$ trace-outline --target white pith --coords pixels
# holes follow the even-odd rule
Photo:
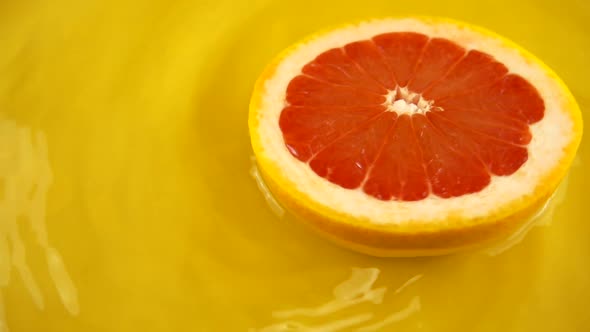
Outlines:
[[[300,45],[281,60],[274,74],[264,84],[260,105],[258,129],[262,150],[259,154],[283,172],[282,176],[295,188],[310,199],[322,205],[358,218],[365,218],[379,224],[385,224],[413,222],[426,223],[432,220],[441,220],[450,215],[474,218],[493,214],[496,210],[533,192],[542,178],[556,167],[563,156],[565,148],[573,138],[573,123],[563,107],[567,102],[567,94],[563,89],[539,64],[529,61],[516,50],[501,40],[449,23],[424,22],[417,19],[389,19],[362,23],[327,33]],[[320,177],[306,164],[293,157],[286,148],[279,125],[279,117],[285,104],[286,89],[291,79],[300,73],[302,67],[324,51],[356,41],[368,39],[378,34],[397,31],[411,31],[451,40],[469,50],[475,49],[492,55],[513,73],[520,75],[536,87],[545,103],[545,114],[543,119],[530,127],[533,138],[528,146],[529,159],[517,172],[507,177],[493,176],[491,184],[479,192],[452,198],[443,199],[431,194],[425,199],[413,202],[397,201],[381,201],[364,193],[361,188],[355,190],[345,189]],[[391,107],[398,112],[414,113],[428,111],[428,101],[409,103],[403,100],[397,101],[391,98]]]
[[[397,113],[399,115],[405,114],[409,115],[420,114],[425,114],[430,111],[433,105],[432,101],[427,100],[420,94],[415,93],[411,91],[406,87],[397,87],[396,89],[388,91],[386,98],[385,105],[388,111]]]

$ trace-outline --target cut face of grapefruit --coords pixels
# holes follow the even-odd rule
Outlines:
[[[370,254],[388,256],[435,255],[479,245],[505,236],[522,225],[552,193],[566,173],[581,139],[582,127],[580,111],[570,92],[554,73],[538,60],[512,43],[487,31],[460,23],[433,19],[385,19],[346,26],[314,36],[290,48],[268,67],[257,83],[251,102],[249,122],[252,144],[261,174],[278,200],[316,230],[347,247]]]

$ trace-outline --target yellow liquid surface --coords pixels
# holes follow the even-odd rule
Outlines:
[[[251,165],[247,121],[247,108],[253,83],[264,67],[280,50],[320,28],[364,18],[411,14],[446,16],[487,27],[521,44],[552,67],[571,88],[587,119],[589,107],[590,5],[586,0],[556,1],[395,1],[227,1],[110,1],[24,0],[0,2],[0,131],[0,176],[19,167],[16,131],[30,138],[36,158],[29,159],[31,171],[18,179],[36,184],[20,194],[24,202],[45,202],[45,216],[15,216],[25,256],[0,259],[25,262],[31,273],[12,267],[0,293],[0,331],[23,332],[176,331],[590,331],[590,269],[587,264],[590,253],[588,141],[583,142],[567,183],[542,217],[544,227],[533,227],[524,239],[507,250],[418,259],[376,259],[337,248],[296,225],[289,217],[277,218],[249,173]],[[7,204],[11,177],[0,178],[0,202],[4,200],[0,231],[8,225]],[[41,224],[45,224],[48,242],[43,241]]]

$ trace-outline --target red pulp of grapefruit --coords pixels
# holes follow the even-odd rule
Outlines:
[[[468,50],[445,38],[430,38],[422,34],[409,32],[394,32],[380,35],[326,51],[305,66],[299,75],[292,79],[287,88],[286,105],[282,111],[279,122],[286,146],[294,157],[308,164],[316,174],[343,188],[361,189],[367,194],[381,200],[417,201],[433,195],[443,198],[455,197],[480,191],[489,185],[492,176],[513,175],[528,159],[527,145],[532,139],[529,126],[543,119],[545,106],[537,90],[521,76],[510,73],[506,67],[489,55],[475,50]]]

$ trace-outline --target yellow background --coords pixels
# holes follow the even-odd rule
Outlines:
[[[373,312],[377,320],[402,308],[413,295],[421,297],[421,311],[388,327],[392,331],[590,331],[590,275],[587,263],[590,252],[590,228],[588,224],[589,148],[585,138],[571,175],[565,201],[557,206],[551,226],[533,229],[523,242],[497,258],[479,254],[417,259],[375,259],[336,248],[286,220],[279,220],[270,212],[249,173],[251,155],[246,123],[248,102],[254,80],[267,62],[283,48],[320,28],[363,18],[410,14],[446,16],[487,27],[521,44],[551,66],[574,92],[586,118],[590,107],[590,5],[586,0],[554,1],[441,1],[437,0],[289,1],[175,1],[21,0],[0,2],[0,115],[46,133],[54,181],[48,196],[47,223],[50,240],[61,253],[78,290],[80,315],[71,317],[63,307],[48,274],[46,264],[27,226],[20,227],[27,244],[28,261],[46,299],[44,311],[37,308],[16,273],[3,293],[7,321],[11,332],[130,331],[246,331],[278,322],[271,315],[273,310],[321,305],[332,297],[332,288],[349,275],[351,267],[377,267],[382,271],[377,284],[391,289],[381,305],[365,303],[325,317],[306,318],[301,321],[312,326],[342,319],[358,312]],[[418,273],[425,276],[402,293],[393,296],[393,290]]]

